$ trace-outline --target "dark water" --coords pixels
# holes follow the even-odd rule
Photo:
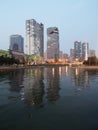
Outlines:
[[[98,130],[98,70],[91,70],[87,71],[82,69],[65,67],[35,67],[31,69],[24,69],[8,72],[0,72],[0,130]]]

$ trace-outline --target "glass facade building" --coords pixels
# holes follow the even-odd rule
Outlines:
[[[59,58],[59,31],[57,27],[49,27],[51,28],[47,28],[47,59],[51,59],[58,60]]]
[[[74,44],[74,58],[76,58],[80,59],[82,55],[80,54],[82,53],[81,50],[82,52],[81,47],[81,42],[77,41],[75,41]]]
[[[87,60],[89,55],[89,44],[87,43],[82,43],[82,58],[85,60]]]
[[[74,49],[70,49],[70,60],[71,62],[74,61],[74,53],[75,53]]]
[[[26,20],[26,53],[29,55],[35,55],[39,56],[44,57],[44,27],[42,23],[40,23],[40,24],[33,19],[29,19],[31,20]]]
[[[24,52],[24,40],[22,36],[17,34],[15,35],[11,35],[10,38],[10,44],[9,49],[13,51],[20,52]]]

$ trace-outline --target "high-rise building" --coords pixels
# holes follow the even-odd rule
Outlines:
[[[81,42],[77,41],[75,41],[74,44],[74,58],[76,58],[80,59],[81,57]]]
[[[11,35],[10,38],[10,43],[9,50],[15,51],[18,52],[24,52],[24,40],[22,36],[17,34],[15,35]]]
[[[44,57],[44,27],[42,23],[40,23],[40,24],[33,19],[29,19],[31,20],[26,20],[26,53],[29,55],[35,55],[39,56]]]
[[[62,59],[63,59],[63,51],[59,51],[59,58]]]
[[[70,60],[71,62],[74,61],[74,49],[70,49]]]
[[[63,59],[69,59],[69,55],[67,53],[63,53]]]
[[[47,28],[47,59],[54,59],[56,62],[59,58],[59,31],[57,27],[49,27],[51,28]]]
[[[85,43],[82,43],[82,59],[87,60],[88,60],[89,52],[89,45],[86,41]]]

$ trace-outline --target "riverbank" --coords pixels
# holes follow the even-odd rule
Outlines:
[[[89,70],[98,69],[98,66],[79,66],[80,69],[84,69]]]
[[[5,66],[0,66],[0,70],[7,70],[20,69],[28,68],[37,67],[43,67],[47,66],[47,67],[60,66],[66,66],[67,65],[68,67],[68,64],[38,64],[34,65],[29,65],[31,66],[25,65],[26,66],[22,65],[12,65],[8,66],[4,65]]]
[[[34,67],[38,67],[42,66],[43,67],[47,66],[47,67],[60,66],[67,66],[69,65],[59,64],[42,64],[44,65],[39,65],[25,66],[20,66],[22,65],[18,66],[13,65],[9,66],[0,66],[0,71],[7,70],[12,70],[21,69],[28,68],[26,69]],[[77,68],[81,69],[85,69],[87,70],[90,69],[88,70],[93,69],[98,69],[98,66],[88,66],[83,65],[79,66],[69,66],[73,68],[79,67]]]
[[[13,65],[9,66],[0,66],[0,71],[7,70],[12,70],[26,68],[23,66],[16,66]]]

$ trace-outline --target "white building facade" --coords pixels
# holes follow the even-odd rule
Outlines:
[[[42,23],[40,23],[40,24],[33,19],[29,19],[31,20],[26,20],[26,53],[29,55],[34,55],[44,57],[44,27]]]
[[[88,60],[89,54],[89,43],[85,42],[86,43],[82,43],[82,57],[84,60]]]

